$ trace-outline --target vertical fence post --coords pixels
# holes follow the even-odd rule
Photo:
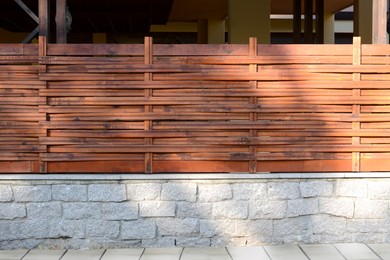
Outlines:
[[[44,88],[39,88],[39,113],[42,115],[39,124],[42,131],[40,135],[39,139],[44,138],[48,136],[48,132],[46,124],[45,124],[48,120],[47,109],[43,106],[47,106],[47,97],[43,93],[44,90],[47,89],[47,81],[44,81]],[[39,63],[44,66],[41,72],[47,72],[47,66],[45,60],[46,55],[47,57],[47,36],[39,36],[38,52],[39,54]],[[47,163],[44,159],[44,154],[48,152],[48,149],[47,145],[41,145],[41,139],[39,142],[41,149],[39,156],[39,173],[47,173],[48,170]]]
[[[153,41],[152,37],[145,37],[144,44],[144,64],[149,65],[153,63]],[[153,173],[153,153],[147,152],[145,154],[145,173]],[[144,91],[144,98],[146,103],[153,95],[153,90],[147,87]],[[144,130],[149,131],[153,129],[153,124],[152,120],[144,120]],[[152,73],[144,72],[144,78],[145,82],[152,81]],[[152,146],[154,139],[146,137],[144,141],[145,146]],[[152,112],[153,109],[151,105],[145,104],[144,109],[145,114]]]
[[[353,65],[361,65],[361,37],[353,37]],[[352,152],[352,171],[357,172],[361,170],[361,159],[360,152]],[[361,105],[354,104],[352,108],[353,118],[359,118],[361,111]],[[361,96],[361,88],[354,88],[352,91],[352,95],[355,100]],[[357,146],[361,144],[361,140],[360,136],[352,136],[352,145]],[[352,122],[352,127],[353,131],[361,130],[361,124],[358,120],[357,122]],[[361,73],[353,73],[353,81],[355,82],[361,80]]]
[[[256,157],[257,151],[257,145],[250,145],[249,150],[250,148],[250,156],[252,157],[250,161],[249,162],[249,172],[251,173],[255,173],[258,171],[257,166],[257,161]],[[252,57],[256,57],[257,55],[257,38],[252,36],[249,40],[249,56]],[[253,73],[255,73],[259,70],[256,68],[258,67],[256,63],[249,65],[249,71]],[[257,81],[250,81],[248,86],[252,89],[257,89]],[[251,112],[250,115],[250,121],[257,121],[257,113],[255,112]],[[257,135],[257,130],[251,129],[249,134],[250,134],[251,139],[253,139],[258,136]],[[249,99],[249,103],[254,105],[257,104],[257,97],[250,97]]]

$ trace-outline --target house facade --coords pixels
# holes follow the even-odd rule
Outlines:
[[[0,249],[31,248],[77,248],[241,246],[266,244],[363,242],[368,243],[389,243],[390,203],[390,130],[390,66],[390,45],[386,44],[386,0],[340,1],[272,1],[268,0],[190,1],[88,1],[72,0],[4,1],[0,21],[0,75]],[[354,38],[352,44],[334,45],[334,14],[354,4]],[[302,44],[270,44],[272,33],[283,26],[290,28],[291,40]]]

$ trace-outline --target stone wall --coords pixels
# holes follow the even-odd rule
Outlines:
[[[186,246],[193,247],[234,245],[238,246],[268,244],[358,242],[375,243],[390,242],[390,216],[389,212],[390,192],[390,179],[384,178],[368,179],[305,179],[301,178],[289,179],[272,179],[268,178],[246,179],[159,179],[157,174],[152,179],[142,180],[131,179],[103,180],[51,179],[28,180],[6,179],[0,180],[0,249],[41,247],[46,248],[147,247],[163,247]]]

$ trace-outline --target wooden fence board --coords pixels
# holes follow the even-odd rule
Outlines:
[[[152,38],[146,38],[145,44],[48,44],[41,37],[39,45],[0,45],[0,172],[92,173],[99,172],[138,173],[181,172],[254,172],[385,171],[390,171],[390,88],[389,47],[384,45],[259,45],[251,38],[250,44],[232,45],[168,45],[152,44]]]

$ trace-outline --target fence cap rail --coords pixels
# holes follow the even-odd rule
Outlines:
[[[277,180],[290,179],[372,179],[383,178],[390,179],[390,172],[360,172],[356,173],[346,172],[322,172],[320,173],[262,173],[252,174],[248,173],[210,174],[187,174],[183,173],[161,174],[0,174],[0,181],[101,181],[125,181],[148,180],[243,180],[266,180],[273,179]]]

